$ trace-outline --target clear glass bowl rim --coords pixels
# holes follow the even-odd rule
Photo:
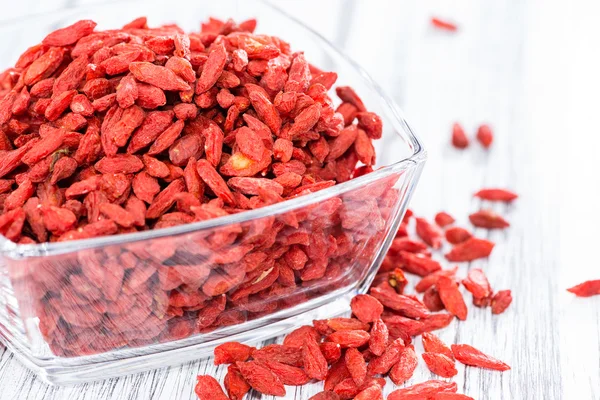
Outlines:
[[[50,256],[94,248],[155,239],[222,227],[232,224],[237,224],[284,213],[314,204],[351,191],[395,173],[407,170],[425,161],[427,153],[421,142],[410,127],[398,106],[358,63],[341,51],[322,35],[268,0],[254,0],[271,8],[305,29],[330,51],[341,57],[356,70],[368,86],[373,89],[391,113],[388,117],[393,117],[406,134],[413,151],[410,156],[362,176],[317,192],[302,196],[269,206],[203,221],[167,228],[86,239],[61,242],[34,244],[17,244],[0,235],[0,256],[17,260],[31,257]],[[84,10],[88,11],[124,3],[131,4],[143,4],[145,0],[126,0],[77,6],[52,12],[32,14],[26,17],[28,24],[37,19],[49,20]],[[4,27],[22,24],[23,18],[3,22]]]

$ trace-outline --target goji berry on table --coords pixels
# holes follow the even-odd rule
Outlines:
[[[470,366],[474,366],[482,368],[503,371],[509,370],[510,366],[503,362],[497,359],[487,355],[471,346],[464,344],[454,344],[450,346],[457,361]]]
[[[484,148],[488,149],[491,145],[493,141],[494,136],[490,126],[485,124],[481,124],[483,125],[480,125],[477,131],[476,137],[477,139]]]
[[[589,280],[568,289],[567,290],[577,296],[582,297],[588,297],[600,294],[600,280]]]
[[[478,197],[484,200],[493,201],[499,201],[510,202],[518,198],[518,195],[510,190],[498,188],[487,188],[477,191],[473,196]]]
[[[432,17],[431,19],[431,23],[434,27],[438,29],[445,30],[453,32],[457,31],[458,29],[457,25],[453,23],[443,19],[436,17]]]
[[[473,213],[469,215],[469,219],[474,226],[489,229],[502,229],[510,226],[509,222],[504,219],[503,217],[491,210],[480,210],[480,211]]]
[[[453,146],[459,149],[463,149],[469,146],[469,140],[463,128],[458,122],[453,125],[452,131],[451,142]]]

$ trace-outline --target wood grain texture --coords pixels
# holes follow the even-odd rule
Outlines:
[[[489,238],[498,244],[489,260],[482,260],[460,267],[461,276],[470,268],[483,267],[495,289],[512,289],[515,301],[501,317],[471,306],[469,319],[440,331],[440,337],[448,343],[469,343],[509,363],[514,368],[505,374],[460,366],[456,380],[460,391],[478,399],[600,399],[600,298],[575,299],[564,289],[586,279],[599,279],[596,257],[597,236],[592,229],[600,224],[600,215],[597,211],[600,188],[597,162],[600,78],[600,61],[596,55],[600,42],[597,2],[499,1],[460,0],[400,1],[296,1],[280,2],[298,17],[324,34],[356,60],[399,102],[412,126],[426,144],[430,156],[411,206],[416,213],[430,218],[442,208],[455,216],[460,225],[468,226],[467,215],[482,205],[470,195],[482,186],[508,186],[522,195],[514,205],[493,205],[494,209],[506,215],[513,225],[504,232],[476,231],[476,235]],[[0,355],[0,399],[192,400],[196,374],[210,374],[221,380],[226,369],[213,367],[211,359],[171,368],[75,387],[50,387],[42,383],[7,352]],[[448,146],[450,125],[458,119],[472,135],[479,123],[490,122],[496,133],[496,141],[488,153],[475,144],[467,151],[457,151]],[[455,35],[433,30],[428,22],[432,14],[458,21],[461,30]],[[321,383],[298,388],[289,387],[286,399],[306,399],[321,390]],[[18,9],[25,13],[43,2],[45,9],[77,3],[21,0]],[[422,363],[408,385],[434,378]],[[269,398],[252,394],[249,399]],[[386,394],[395,388],[389,383]],[[423,350],[417,341],[417,353]]]

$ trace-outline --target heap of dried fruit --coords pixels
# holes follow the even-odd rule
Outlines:
[[[352,318],[341,317],[313,321],[313,325],[300,327],[285,337],[282,344],[274,344],[258,349],[236,342],[225,343],[215,349],[215,364],[230,364],[224,382],[227,396],[215,379],[207,376],[199,376],[196,392],[200,400],[207,400],[214,397],[241,399],[252,389],[260,393],[281,396],[285,395],[285,385],[300,386],[313,380],[324,381],[324,391],[314,396],[310,400],[370,399],[383,399],[382,390],[386,383],[386,375],[395,385],[402,385],[411,378],[418,365],[418,357],[412,344],[413,338],[421,334],[424,352],[421,356],[428,369],[434,374],[444,378],[452,378],[457,374],[456,361],[469,366],[501,371],[511,369],[507,364],[466,344],[453,344],[449,347],[438,337],[430,332],[447,327],[456,317],[461,320],[467,319],[468,307],[459,288],[459,282],[473,295],[473,304],[478,307],[491,307],[493,314],[502,314],[512,302],[511,290],[494,292],[483,270],[476,268],[470,270],[462,281],[456,278],[458,267],[443,269],[441,263],[433,259],[430,249],[436,250],[442,247],[443,232],[425,219],[414,217],[412,211],[408,210],[388,253],[370,289],[370,294],[357,295],[351,302]],[[414,399],[473,399],[457,392],[456,383],[431,380],[393,391],[387,398],[391,400]],[[473,238],[469,232],[461,228],[466,234],[457,232],[449,242],[457,246],[446,256],[450,260],[471,260],[489,255],[494,244],[486,240]],[[481,189],[475,196],[494,201],[512,201],[518,196],[505,189]],[[448,232],[453,229],[454,218],[446,212],[439,212],[435,218],[436,224]],[[422,298],[404,292],[409,282],[405,272],[422,276],[415,286],[416,293],[423,293]],[[421,240],[409,237],[408,225],[414,218],[415,232]],[[211,385],[205,385],[205,380],[211,380]],[[485,226],[491,230],[496,226]],[[206,387],[216,388],[207,391]]]
[[[250,19],[239,24],[211,19],[199,33],[186,34],[174,24],[150,29],[142,17],[118,30],[94,31],[96,24],[88,19],[49,34],[41,43],[28,49],[13,67],[0,74],[0,233],[16,242],[27,243],[71,240],[173,226],[257,208],[325,188],[351,178],[359,161],[364,165],[361,173],[368,172],[376,157],[370,140],[382,137],[381,118],[366,109],[357,94],[348,86],[335,89],[343,103],[336,109],[327,93],[337,80],[336,72],[322,72],[307,62],[302,52],[293,53],[288,43],[276,37],[252,34],[257,22]]]
[[[266,395],[284,396],[286,392],[285,385],[300,386],[315,380],[324,382],[324,391],[313,396],[310,400],[345,399],[375,400],[383,398],[382,390],[387,381],[380,376],[387,376],[397,385],[401,385],[411,378],[419,362],[412,343],[412,337],[421,335],[425,352],[421,356],[432,373],[449,379],[457,374],[455,359],[466,365],[501,371],[511,369],[508,365],[466,344],[448,346],[429,331],[446,327],[452,320],[451,314],[432,314],[414,297],[397,294],[394,290],[382,291],[372,288],[372,295],[358,295],[351,302],[353,318],[334,318],[326,320],[314,320],[312,326],[301,326],[285,337],[282,344],[274,344],[258,349],[236,342],[225,343],[215,348],[215,365],[229,364],[224,381],[227,396],[215,378],[208,376],[199,376],[195,390],[200,400],[229,399],[241,400],[251,389]],[[455,393],[457,389],[456,383],[431,380],[426,382],[396,390],[389,395],[388,399],[437,398],[437,393]],[[464,395],[457,395],[459,399],[470,399]],[[417,314],[422,317],[413,320]]]
[[[302,52],[292,52],[290,45],[278,37],[254,34],[255,19],[239,23],[209,19],[200,32],[187,34],[175,24],[150,29],[144,17],[115,30],[95,31],[95,22],[81,21],[48,35],[41,43],[28,49],[11,68],[0,75],[0,234],[22,244],[63,241],[171,227],[252,210],[321,190],[371,171],[376,158],[372,141],[382,136],[382,122],[349,86],[337,86],[338,108],[328,93],[337,80],[337,73],[322,71],[308,63]],[[366,186],[299,209],[190,233],[88,249],[47,258],[12,263],[9,275],[25,318],[39,318],[39,330],[55,355],[71,357],[174,340],[249,321],[353,284],[373,261],[403,196],[395,186],[401,175],[392,174]]]

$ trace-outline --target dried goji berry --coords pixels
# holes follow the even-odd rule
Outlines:
[[[387,400],[406,400],[427,399],[433,397],[435,394],[443,392],[457,392],[457,384],[454,382],[447,382],[439,380],[430,380],[425,382],[414,385],[396,390],[390,393]]]
[[[477,131],[476,137],[483,147],[487,149],[491,146],[493,139],[493,133],[489,125],[483,124],[484,125],[480,125]]]
[[[246,394],[246,393],[250,391],[251,387],[245,380],[242,375],[238,367],[234,364],[228,366],[227,374],[224,379],[224,386],[226,389],[230,400],[242,400]]]
[[[473,195],[480,198],[484,200],[493,201],[499,201],[510,202],[518,198],[518,195],[510,190],[497,188],[488,188],[484,189],[481,189]]]
[[[455,366],[454,361],[444,354],[438,353],[425,352],[422,355],[424,361],[431,372],[437,375],[448,378],[455,376],[458,372]]]
[[[462,295],[458,289],[458,285],[452,278],[445,276],[440,276],[437,281],[436,286],[440,297],[445,307],[448,311],[462,320],[466,320],[468,311]]]
[[[409,379],[411,378],[418,364],[418,359],[416,354],[412,345],[409,345],[404,348],[401,353],[399,359],[389,372],[389,376],[392,381],[397,385],[401,385]]]
[[[458,123],[454,123],[452,130],[452,137],[451,141],[453,146],[460,149],[463,149],[469,146],[469,140],[465,133],[463,127]]]
[[[457,31],[458,29],[457,25],[453,23],[436,17],[431,17],[431,22],[433,26],[439,29],[445,30],[453,32]]]
[[[481,269],[476,268],[469,270],[467,277],[462,282],[466,289],[473,294],[474,297],[479,298],[486,298],[492,296],[492,289],[487,278],[485,274]]]
[[[494,295],[491,300],[491,306],[493,314],[500,314],[504,312],[512,302],[512,295],[510,290],[501,290]]]
[[[276,374],[275,374],[263,364],[255,361],[248,362],[237,362],[236,365],[239,369],[241,374],[251,387],[260,393],[268,395],[283,396],[286,394],[285,388],[283,384]]]
[[[579,297],[588,297],[600,294],[600,280],[589,280],[568,289],[567,290],[572,293]]]
[[[491,210],[481,210],[468,216],[473,226],[489,229],[502,229],[511,226],[503,217]]]
[[[452,244],[458,244],[463,242],[467,240],[472,237],[471,233],[465,229],[460,227],[449,227],[445,232],[445,236],[447,241]]]
[[[488,369],[503,371],[509,370],[511,368],[506,363],[487,355],[471,346],[464,344],[451,344],[452,351],[456,359],[463,364]]]
[[[195,392],[200,400],[224,400],[228,399],[217,380],[211,376],[205,375],[199,375],[197,378],[197,383],[195,387]]]
[[[487,240],[473,237],[453,247],[453,249],[445,256],[448,261],[456,262],[467,261],[472,261],[476,259],[488,257],[491,253],[494,247],[494,243]]]

